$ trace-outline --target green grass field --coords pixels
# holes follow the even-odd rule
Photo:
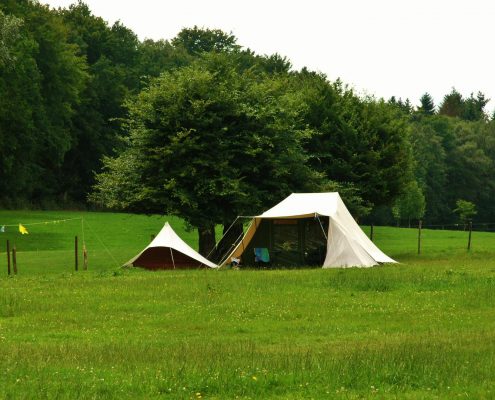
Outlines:
[[[0,234],[0,398],[15,399],[52,398],[241,399],[361,398],[406,399],[495,398],[495,234],[474,232],[472,251],[466,252],[467,232],[423,230],[423,255],[417,256],[416,229],[375,228],[376,244],[402,264],[365,269],[326,270],[314,269],[259,271],[251,270],[212,270],[152,272],[118,267],[149,242],[151,234],[159,232],[165,218],[103,213],[49,212],[0,212],[0,225],[24,223],[31,234],[22,236],[13,227]],[[74,272],[74,235],[86,242],[89,254],[89,271]],[[19,275],[7,278],[5,243],[7,238],[18,247]],[[179,219],[169,218],[171,225],[189,244],[196,246],[196,233],[187,232]],[[84,225],[80,219],[56,224],[28,225],[32,223],[84,216]]]

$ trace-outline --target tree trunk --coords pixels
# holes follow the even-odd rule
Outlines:
[[[207,257],[215,245],[215,232],[214,225],[203,227],[198,227],[199,241],[199,252],[202,256]]]

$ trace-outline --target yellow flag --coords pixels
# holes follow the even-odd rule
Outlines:
[[[30,234],[29,233],[25,227],[21,224],[19,224],[19,231],[22,235],[26,234]]]

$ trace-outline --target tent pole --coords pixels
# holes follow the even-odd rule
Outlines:
[[[205,258],[209,260],[209,258],[212,253],[217,247],[218,245],[221,241],[227,234],[237,221],[237,220],[241,217],[237,216],[233,223],[232,223],[219,240],[215,245],[210,251],[206,257]]]
[[[173,255],[172,249],[173,248],[169,247],[172,260],[174,269],[176,269],[176,268]]]
[[[212,253],[217,247],[218,244],[227,234],[237,221],[238,219],[243,218],[253,218],[255,217],[245,216],[237,216],[233,223],[230,226],[215,245],[205,258],[208,259],[209,259],[209,257]]]
[[[324,236],[327,241],[328,241],[328,238],[322,224],[318,214],[315,214],[315,216],[318,220]]]

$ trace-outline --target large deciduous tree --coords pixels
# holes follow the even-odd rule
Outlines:
[[[258,213],[265,207],[274,203],[293,191],[313,188],[318,176],[308,166],[302,143],[311,134],[301,127],[300,116],[304,105],[298,93],[291,89],[286,75],[277,77],[238,71],[237,65],[228,54],[209,54],[187,67],[162,74],[129,105],[129,134],[127,148],[117,158],[107,159],[105,172],[99,175],[93,199],[108,206],[140,212],[155,212],[179,215],[199,231],[200,252],[206,255],[214,244],[214,225],[231,222],[236,215]]]

